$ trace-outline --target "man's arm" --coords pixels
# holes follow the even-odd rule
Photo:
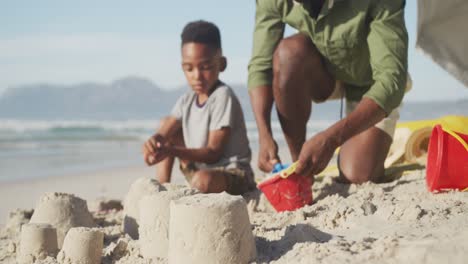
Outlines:
[[[261,170],[267,172],[272,171],[274,164],[275,164],[281,161],[278,155],[278,148],[272,134],[271,125],[271,113],[273,102],[272,86],[261,86],[249,91],[251,103],[255,118],[258,130],[260,148],[259,153],[258,165]]]
[[[407,79],[408,62],[407,58],[408,54],[408,36],[405,24],[404,15],[405,0],[381,0],[379,1],[372,1],[373,5],[370,10],[371,21],[369,34],[367,39],[370,53],[370,62],[373,74],[374,83],[364,97],[371,99],[381,107],[385,111],[387,115],[401,103],[405,90]]]
[[[297,174],[314,175],[320,173],[326,166],[330,160],[336,148],[340,146],[349,139],[373,126],[386,116],[401,103],[405,88],[407,73],[407,55],[408,39],[404,21],[404,0],[383,0],[375,1],[371,13],[372,19],[368,39],[374,83],[353,112],[346,117],[324,131],[318,134],[304,144],[299,159],[299,164],[296,170]]]
[[[219,161],[222,156],[224,150],[224,146],[227,144],[231,132],[231,128],[225,127],[221,129],[215,130],[209,132],[208,143],[207,147],[193,149],[185,148],[184,147],[170,146],[164,147],[162,151],[168,155],[177,157],[181,159],[186,160],[197,162],[201,162],[210,164]]]
[[[273,77],[272,68],[272,62],[273,54],[280,40],[282,39],[284,31],[284,24],[281,19],[281,16],[275,1],[267,0],[256,0],[256,13],[252,55],[249,65],[249,71],[248,84],[251,103],[258,129],[260,146],[258,164],[259,168],[267,173],[272,170],[274,163],[279,162],[277,145],[273,138],[271,130],[271,113],[273,102],[272,81]]]

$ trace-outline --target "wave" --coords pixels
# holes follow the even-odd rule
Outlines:
[[[96,121],[98,120],[28,120],[0,119],[0,143],[10,142],[32,142],[59,141],[128,141],[137,140],[141,141],[147,139],[157,128],[159,124],[159,120],[126,120],[122,121],[108,120]],[[307,129],[309,134],[317,132],[325,128],[332,123],[329,121],[314,121],[309,123]],[[249,138],[253,141],[259,140],[255,121],[247,121],[246,126]],[[275,138],[282,139],[281,127],[278,121],[272,120],[272,130]]]
[[[46,140],[133,140],[140,139],[149,135],[157,128],[160,120],[139,120],[115,121],[105,120],[107,121],[81,120],[74,121],[68,120],[41,121],[33,120],[13,120],[0,120],[0,141],[10,141],[33,140],[41,141]]]
[[[4,119],[0,121],[0,131],[20,132],[33,131],[41,131],[59,129],[92,129],[117,130],[151,129],[155,129],[159,123],[159,120],[136,120],[118,121],[106,120],[102,121],[92,120],[56,120],[52,121],[42,120],[22,120]]]

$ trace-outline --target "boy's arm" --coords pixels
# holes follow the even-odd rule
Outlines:
[[[159,135],[165,138],[166,139],[172,137],[182,126],[182,122],[174,117],[170,116],[166,116],[161,122],[161,124],[158,130],[155,135]]]
[[[161,147],[166,144],[168,138],[172,137],[181,127],[181,121],[172,116],[168,116],[161,120],[159,128],[157,132],[146,141],[143,147],[144,161],[149,165],[153,165],[157,163],[167,156],[161,151]]]
[[[210,164],[219,161],[221,157],[224,150],[224,147],[227,143],[232,129],[228,127],[224,127],[220,129],[209,131],[208,143],[207,147],[192,149],[182,147],[172,146],[167,146],[163,147],[163,152],[168,155],[177,157],[184,160],[189,160],[189,161],[206,163]]]

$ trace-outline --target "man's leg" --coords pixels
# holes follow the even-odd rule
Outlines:
[[[335,80],[327,71],[322,60],[322,56],[317,49],[308,36],[301,34],[296,34],[282,40],[279,44],[274,54],[273,61],[273,86],[274,98],[278,115],[293,161],[297,160],[306,136],[306,125],[311,112],[312,101],[319,102],[325,101],[333,92],[335,85]]]
[[[393,140],[392,139],[399,116],[400,106],[392,111],[389,115],[374,126],[345,142],[340,150],[339,164],[340,172],[340,180],[347,182],[358,183],[362,183],[367,181],[380,182],[384,179],[384,164]],[[353,111],[359,102],[346,101],[346,110],[347,114]]]
[[[352,183],[361,183],[369,181],[377,182],[384,177],[384,163],[392,142],[392,138],[384,131],[376,127],[372,127],[367,130],[355,136],[342,145],[339,158],[340,178]]]

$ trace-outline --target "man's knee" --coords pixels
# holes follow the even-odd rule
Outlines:
[[[319,69],[323,68],[322,61],[322,56],[317,49],[308,36],[301,34],[296,34],[296,35],[283,39],[278,45],[274,53],[273,58],[274,93],[275,99],[280,99],[289,93],[302,93],[298,90],[307,88],[312,84],[317,83],[315,79],[320,79],[318,75],[305,74],[307,73],[322,72]],[[325,99],[319,98],[323,101]]]
[[[275,50],[274,55],[274,59],[287,62],[291,59],[302,61],[304,58],[304,56],[319,55],[318,51],[312,41],[307,35],[301,34],[295,34],[295,35],[282,39]]]
[[[191,183],[190,182],[191,187],[196,189],[200,191],[202,193],[208,193],[210,188],[209,187],[211,183],[212,179],[212,176],[208,173],[202,170],[198,171],[197,171],[192,178]]]
[[[383,166],[379,166],[375,164],[371,164],[368,166],[360,166],[360,164],[349,164],[340,164],[339,167],[340,179],[345,182],[356,184],[361,184],[369,181],[376,182],[383,176],[384,171]]]
[[[305,59],[307,59],[307,63],[310,63],[320,65],[321,61],[321,56],[313,43],[309,37],[303,34],[297,34],[283,39],[282,39],[275,50],[273,57],[273,71],[280,74],[284,72],[289,72],[288,70],[284,71],[279,68],[288,67],[293,67],[297,65],[305,64]]]

